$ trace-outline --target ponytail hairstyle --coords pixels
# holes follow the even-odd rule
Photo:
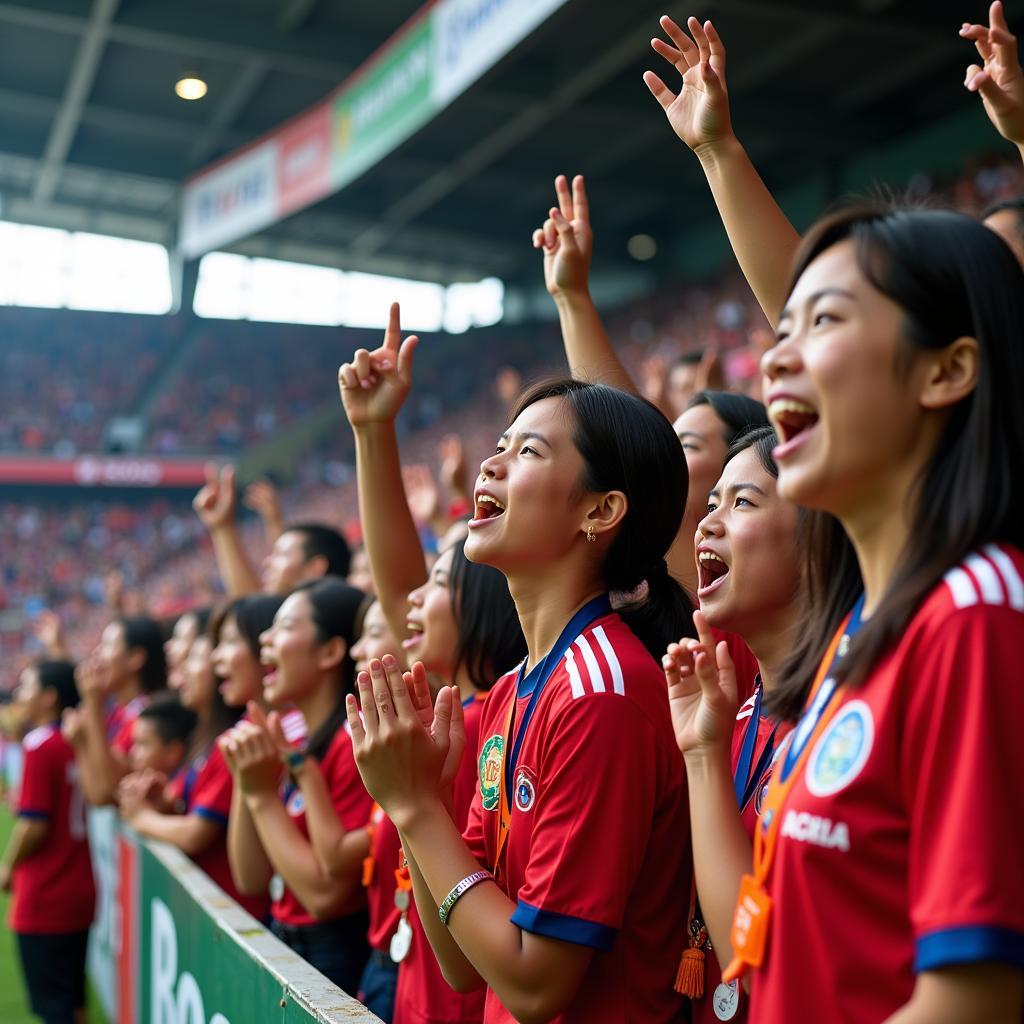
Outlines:
[[[723,434],[726,444],[730,445],[742,434],[749,429],[770,427],[765,406],[760,402],[746,395],[718,390],[706,389],[697,392],[686,405],[687,410],[708,404],[723,425]]]
[[[527,649],[517,611],[509,591],[507,580],[503,573],[492,567],[471,562],[464,555],[464,538],[452,546],[453,556],[450,578],[450,598],[458,635],[457,645],[453,661],[452,678],[464,667],[474,687],[481,691],[488,691],[497,679],[520,662],[526,655]]]
[[[950,409],[943,435],[908,496],[912,515],[907,543],[893,577],[876,610],[852,640],[849,651],[836,668],[836,679],[854,687],[861,685],[884,653],[897,641],[924,600],[949,569],[986,543],[1006,542],[1024,548],[1024,477],[1024,420],[1019,407],[1020,380],[1024,380],[1024,270],[999,236],[968,217],[950,212],[860,206],[825,216],[805,237],[794,261],[790,290],[815,258],[840,242],[851,240],[860,270],[874,288],[897,304],[903,312],[904,334],[893,371],[901,374],[916,350],[941,350],[962,336],[978,341],[978,376],[975,391]],[[791,719],[799,715],[829,641],[863,588],[859,567],[849,539],[835,518],[816,511],[805,516],[802,541],[807,570],[804,612],[797,645],[769,702],[772,714]]]
[[[292,593],[305,593],[311,608],[311,618],[316,629],[318,642],[325,643],[335,637],[342,638],[346,648],[340,667],[341,693],[338,704],[325,721],[310,736],[307,745],[307,752],[320,760],[324,757],[337,730],[342,728],[346,718],[345,694],[355,693],[355,666],[350,653],[360,634],[364,615],[372,599],[340,578],[328,576],[299,585]]]
[[[693,636],[692,602],[669,573],[665,557],[678,532],[686,503],[688,475],[684,453],[670,422],[652,404],[637,396],[608,386],[569,379],[538,382],[522,395],[511,415],[513,422],[526,408],[546,398],[562,398],[574,421],[574,443],[585,464],[580,489],[595,492],[622,491],[629,506],[608,551],[602,569],[603,584],[617,596],[616,606],[622,618],[658,662],[669,644],[683,635]]]
[[[167,688],[167,671],[163,646],[164,640],[163,633],[157,621],[146,616],[134,616],[117,619],[122,628],[126,650],[130,651],[140,649],[144,651],[146,660],[138,672],[139,684],[143,693],[152,694]]]

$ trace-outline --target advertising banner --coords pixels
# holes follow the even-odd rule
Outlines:
[[[113,842],[93,851],[94,861],[111,849],[117,849],[114,886],[99,897],[113,892],[116,905],[113,914],[98,918],[92,934],[89,967],[90,979],[97,988],[113,979],[114,1003],[102,1000],[113,1024],[248,1024],[268,1022],[292,1024],[380,1024],[379,1019],[313,969],[215,885],[191,860],[175,848],[146,841],[119,825],[112,811]],[[113,922],[117,935],[113,944],[103,937]],[[109,827],[111,822],[101,816],[96,827]]]
[[[205,482],[205,463],[197,460],[175,461],[147,457],[92,455],[87,455],[72,459],[36,457],[0,456],[0,484],[138,488],[173,487],[195,488]]]
[[[193,258],[255,232],[349,184],[412,135],[466,89],[567,0],[440,0],[423,8],[334,92],[307,112],[193,177],[184,186],[179,245],[185,258]]]

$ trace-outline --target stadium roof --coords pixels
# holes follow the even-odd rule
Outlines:
[[[977,0],[721,0],[681,5],[649,0],[570,0],[482,79],[393,154],[346,189],[234,248],[238,251],[408,276],[536,278],[530,233],[550,202],[555,172],[588,174],[605,267],[630,266],[625,240],[639,230],[661,238],[709,216],[708,198],[697,164],[676,141],[641,80],[642,70],[663,64],[647,45],[661,13],[712,15],[729,49],[729,86],[740,132],[770,184],[788,183],[975,103],[960,85],[971,49],[956,36],[963,18],[983,19],[987,5]],[[24,0],[0,3],[0,188],[3,216],[20,221],[174,243],[182,182],[188,175],[309,107],[349,75],[422,5],[417,0]],[[206,99],[188,104],[174,96],[173,84],[185,68],[199,68],[210,87]]]

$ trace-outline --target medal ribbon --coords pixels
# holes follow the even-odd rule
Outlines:
[[[748,967],[761,967],[767,943],[768,925],[772,904],[764,885],[773,863],[782,819],[781,809],[796,782],[802,775],[811,752],[842,703],[837,697],[841,691],[831,676],[833,668],[845,652],[845,644],[860,628],[864,598],[863,594],[833,637],[826,651],[813,684],[808,705],[792,735],[789,747],[779,768],[769,781],[760,818],[755,829],[753,874],[742,876],[731,934],[734,958],[722,974],[723,981],[730,982],[742,976]]]
[[[551,649],[526,678],[535,677],[535,685],[513,740],[514,719],[520,688],[524,682],[525,660],[520,667],[506,717],[505,736],[505,754],[502,758],[499,779],[499,812],[496,816],[496,835],[494,863],[491,870],[496,873],[507,842],[511,820],[511,807],[508,780],[513,778],[525,736],[543,690],[570,646],[595,621],[611,612],[608,595],[602,595],[593,599],[577,611],[564,629]]]
[[[747,723],[739,757],[734,775],[734,787],[739,808],[742,812],[756,791],[764,774],[771,762],[778,725],[774,726],[768,738],[756,765],[751,769],[759,731],[763,693],[763,686],[759,676],[752,714]]]

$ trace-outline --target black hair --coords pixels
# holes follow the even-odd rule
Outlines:
[[[629,507],[608,550],[601,572],[607,590],[639,596],[618,608],[622,618],[658,662],[670,642],[693,635],[692,602],[669,572],[664,558],[678,533],[687,500],[688,474],[684,453],[668,419],[652,404],[639,396],[605,385],[567,379],[538,382],[521,396],[510,417],[513,422],[526,408],[546,398],[561,398],[572,414],[574,443],[585,464],[580,488],[593,492],[622,491]]]
[[[228,619],[234,619],[239,632],[253,656],[258,660],[260,656],[260,635],[271,627],[275,614],[285,599],[285,595],[269,594],[259,594],[235,598],[214,611],[209,624],[209,631],[215,646],[219,643],[224,626]]]
[[[197,717],[195,712],[181,704],[177,694],[167,694],[156,697],[144,708],[139,713],[138,717],[151,722],[156,733],[163,743],[179,741],[187,748],[191,736],[197,724]]]
[[[37,662],[34,666],[37,674],[40,690],[53,689],[57,697],[57,710],[58,714],[67,708],[77,706],[80,698],[75,679],[75,665],[68,660],[48,659]]]
[[[680,354],[673,362],[669,368],[669,372],[678,367],[686,367],[699,365],[704,357],[704,349],[696,349]]]
[[[742,431],[734,437],[727,451],[723,465],[727,464],[734,458],[744,451],[750,449],[754,450],[763,469],[774,479],[778,479],[778,467],[774,459],[773,452],[778,443],[778,438],[772,426],[755,426]]]
[[[325,576],[346,577],[349,573],[351,561],[351,551],[347,542],[338,530],[320,523],[310,522],[300,522],[287,525],[284,532],[291,533],[300,533],[303,537],[303,553],[307,562],[319,556],[324,558],[326,563]]]
[[[1016,215],[1016,231],[1022,243],[1024,243],[1024,197],[1018,196],[997,201],[992,203],[983,210],[980,217],[981,222],[992,216],[1003,211],[1010,211]]]
[[[488,691],[500,676],[512,668],[526,656],[527,649],[517,611],[504,574],[492,567],[471,562],[464,554],[465,539],[452,546],[453,556],[450,583],[451,604],[458,633],[457,645],[453,663],[452,678],[464,667],[474,687],[482,691]]]
[[[852,242],[858,266],[872,286],[903,310],[903,352],[897,350],[896,373],[914,351],[943,349],[964,336],[978,341],[978,371],[975,389],[952,408],[933,454],[910,492],[911,524],[905,548],[892,578],[869,621],[859,630],[834,674],[850,686],[860,685],[886,650],[898,639],[925,598],[949,569],[988,541],[1024,546],[1024,481],[1019,470],[1024,463],[1024,420],[1019,411],[1019,386],[1024,374],[1024,271],[1004,242],[975,220],[952,212],[896,209],[871,205],[842,210],[819,221],[805,237],[795,258],[789,292],[815,258],[843,240]],[[804,618],[796,648],[770,701],[773,713],[790,719],[798,716],[827,645],[864,586],[852,546],[837,520],[820,512],[806,515],[803,546],[808,560]]]
[[[182,613],[178,616],[178,620],[188,617],[195,617],[197,628],[197,635],[207,631],[213,611],[212,606],[201,606],[192,608]]]
[[[769,427],[769,422],[766,409],[761,402],[742,394],[717,390],[705,389],[696,393],[687,404],[686,410],[703,405],[710,406],[723,425],[723,434],[726,445],[731,445],[740,434],[752,428]]]
[[[140,687],[144,693],[154,693],[167,688],[167,671],[163,646],[164,638],[157,620],[144,616],[134,616],[115,619],[122,627],[126,648],[129,652],[138,649],[144,650],[147,658],[138,672]]]
[[[342,727],[346,718],[345,694],[355,692],[355,667],[351,655],[351,649],[358,639],[366,609],[372,601],[360,590],[335,577],[327,577],[301,584],[292,593],[304,593],[310,603],[312,620],[315,626],[319,642],[323,643],[337,636],[345,642],[346,650],[340,666],[341,688],[340,700],[329,716],[309,737],[306,750],[315,758],[322,759],[338,729]]]

